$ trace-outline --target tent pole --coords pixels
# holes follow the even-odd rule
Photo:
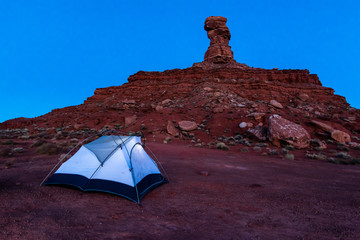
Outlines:
[[[102,167],[105,162],[120,146],[121,149],[121,144],[119,145],[117,145],[116,148],[114,148],[104,160],[104,161],[100,163],[100,164],[88,180],[84,187],[84,189],[86,189],[86,185],[87,186],[89,182],[97,171],[98,171],[100,167]]]
[[[131,157],[127,148],[124,142],[123,142],[130,161],[129,171],[131,172],[132,177],[136,192],[137,196],[137,204],[140,205],[140,201],[137,185],[135,183],[135,178],[134,176],[132,164]],[[123,141],[121,137],[120,139]]]
[[[80,142],[75,146],[67,153],[66,154],[66,155],[61,158],[60,159],[60,160],[52,169],[48,174],[43,180],[40,184],[41,187],[43,184],[47,179],[60,163],[62,163],[62,162],[66,157],[69,154],[76,148],[81,144],[88,139],[97,135],[99,134],[95,134],[93,135],[88,137],[82,141]]]

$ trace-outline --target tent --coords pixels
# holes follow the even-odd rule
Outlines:
[[[57,171],[50,177],[46,180],[45,185],[50,185],[54,184],[61,185],[69,185],[77,187],[84,191],[100,191],[120,195],[139,204],[141,199],[148,192],[166,181],[155,162],[145,151],[141,142],[141,138],[137,136],[119,136],[111,135],[101,137],[96,140],[82,146],[74,155],[61,165]]]

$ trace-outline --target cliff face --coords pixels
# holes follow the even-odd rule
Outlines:
[[[129,77],[128,83],[119,86],[97,89],[94,94],[78,106],[56,109],[49,113],[33,119],[18,119],[10,120],[0,124],[0,129],[13,128],[27,128],[31,131],[41,128],[51,129],[55,132],[60,129],[77,130],[112,128],[124,131],[141,131],[155,138],[159,136],[164,137],[179,133],[183,138],[179,122],[183,120],[194,122],[199,126],[192,134],[203,143],[213,141],[224,135],[233,136],[237,133],[246,135],[257,126],[267,126],[270,116],[275,114],[301,125],[313,136],[320,133],[320,128],[311,120],[319,120],[347,133],[360,132],[360,127],[357,121],[360,117],[359,110],[350,107],[345,98],[334,94],[334,90],[323,86],[316,74],[310,74],[308,70],[287,70],[252,68],[245,64],[237,63],[233,58],[233,54],[229,46],[230,34],[223,18],[215,17],[208,17],[205,23],[205,28],[211,41],[210,46],[205,56],[204,62],[196,63],[191,68],[169,70],[162,72],[147,72],[141,71]],[[246,128],[239,127],[239,123],[246,123]],[[176,129],[171,134],[169,129]]]

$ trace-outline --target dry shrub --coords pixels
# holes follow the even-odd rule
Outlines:
[[[31,147],[38,147],[46,143],[46,141],[42,140],[38,140],[33,144],[32,143]]]
[[[61,149],[56,145],[52,143],[45,143],[43,144],[38,147],[37,146],[36,153],[41,154],[45,154],[52,155],[60,153]]]
[[[290,160],[294,160],[295,158],[294,154],[289,153],[288,152],[285,156],[286,159]]]
[[[15,145],[16,143],[11,139],[7,140],[1,144],[5,145]]]
[[[226,144],[222,142],[218,142],[216,145],[216,148],[219,149],[226,151],[230,149],[229,148]]]

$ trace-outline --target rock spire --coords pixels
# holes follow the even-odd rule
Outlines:
[[[207,35],[210,40],[210,45],[207,50],[205,54],[204,61],[212,63],[223,63],[236,62],[233,58],[233,53],[230,46],[228,45],[230,40],[231,36],[229,29],[226,25],[227,20],[225,17],[217,16],[211,16],[206,18],[204,28],[207,32]]]

